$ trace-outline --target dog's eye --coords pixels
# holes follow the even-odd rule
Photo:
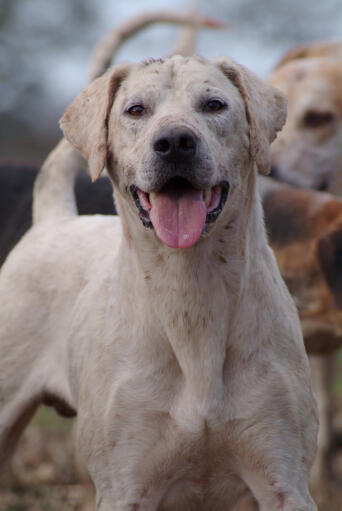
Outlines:
[[[325,111],[318,111],[310,110],[304,115],[303,120],[303,125],[308,128],[316,128],[326,126],[330,124],[334,119],[334,115],[333,113],[328,111],[324,112]]]
[[[144,106],[139,104],[135,105],[134,105],[128,108],[126,111],[129,115],[137,117],[142,116],[145,112],[146,110]]]
[[[217,112],[222,110],[226,108],[228,106],[227,105],[224,101],[217,99],[211,99],[204,104],[203,110],[207,112]]]

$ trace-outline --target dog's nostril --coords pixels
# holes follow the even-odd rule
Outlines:
[[[196,144],[194,138],[188,135],[184,135],[180,137],[179,144],[180,149],[185,152],[192,152],[195,150]]]
[[[170,150],[170,144],[167,138],[162,138],[158,140],[157,140],[154,145],[154,150],[157,152],[165,154],[166,153]]]

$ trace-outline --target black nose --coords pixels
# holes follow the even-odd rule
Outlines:
[[[177,163],[191,158],[195,156],[198,144],[197,137],[190,129],[182,127],[174,127],[170,128],[166,128],[156,136],[153,142],[153,149],[157,155],[165,161]]]

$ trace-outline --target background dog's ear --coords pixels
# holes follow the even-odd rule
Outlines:
[[[115,96],[119,86],[122,81],[128,74],[131,66],[128,64],[120,64],[110,69],[99,78],[94,81],[79,94],[73,102],[66,110],[60,121],[60,125],[66,139],[87,158],[92,179],[94,181],[100,176],[106,164],[107,152],[108,120]]]
[[[281,130],[286,120],[286,101],[283,95],[279,91],[260,79],[253,73],[243,66],[236,64],[233,60],[223,57],[216,60],[220,68],[230,81],[237,87],[244,101],[247,119],[250,127],[250,146],[251,156],[256,163],[259,170],[262,174],[268,174],[270,170],[270,144],[276,137],[277,131]]]

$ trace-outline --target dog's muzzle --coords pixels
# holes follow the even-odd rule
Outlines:
[[[147,192],[134,185],[130,188],[133,198],[138,209],[140,218],[145,226],[154,228],[159,239],[168,246],[174,248],[187,248],[193,246],[205,232],[209,224],[215,221],[221,212],[227,199],[229,186],[227,181],[221,182],[213,186],[207,186],[210,181],[210,169],[206,170],[201,161],[201,141],[194,131],[187,126],[169,125],[159,131],[153,139],[151,144],[154,157],[155,178],[151,189]]]

